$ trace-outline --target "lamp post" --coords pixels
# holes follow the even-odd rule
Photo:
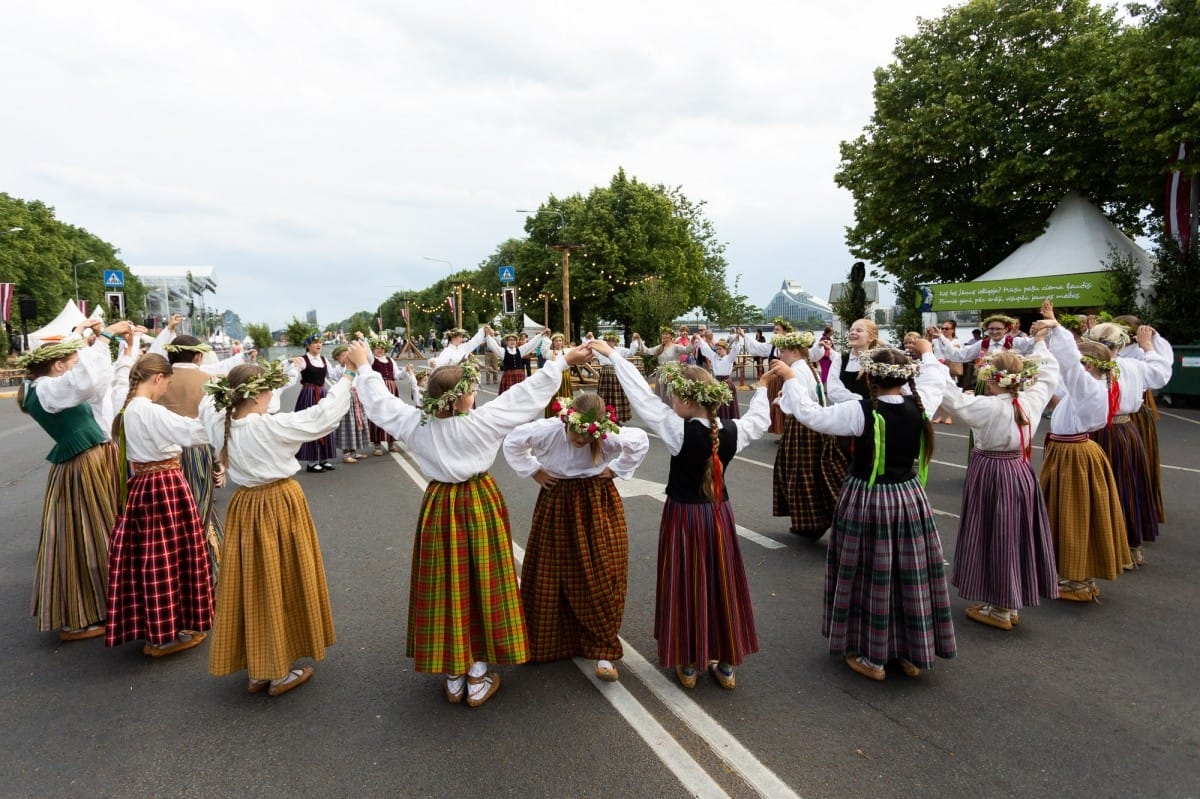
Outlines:
[[[562,302],[564,326],[563,332],[569,344],[572,340],[570,308],[570,288],[569,265],[570,254],[572,250],[582,249],[582,245],[560,243],[549,245],[549,249],[559,251],[561,255],[562,281]],[[519,213],[532,213],[539,214],[545,212],[557,214],[561,223],[556,232],[560,233],[565,226],[565,216],[562,211],[556,208],[541,208],[536,212],[532,212],[527,209],[515,209]]]
[[[79,265],[88,265],[96,263],[94,259],[89,259],[82,262],[73,264],[74,284],[74,296],[77,306],[79,301],[78,276],[77,269]]]

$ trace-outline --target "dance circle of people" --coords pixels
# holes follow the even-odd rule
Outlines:
[[[735,689],[737,669],[758,648],[751,594],[725,475],[736,453],[772,430],[779,434],[772,492],[774,516],[789,517],[789,532],[812,541],[829,534],[820,628],[831,653],[869,680],[885,680],[889,664],[913,678],[957,652],[949,588],[968,601],[967,619],[1006,632],[1022,623],[1021,611],[1046,599],[1095,602],[1103,582],[1142,565],[1163,520],[1153,393],[1170,379],[1173,352],[1156,331],[1132,318],[1084,319],[1073,335],[1046,301],[1027,336],[1007,316],[985,318],[986,337],[961,348],[941,325],[905,337],[903,350],[880,345],[874,322],[852,322],[845,354],[778,319],[772,341],[664,328],[657,346],[609,333],[573,347],[548,329],[531,338],[454,328],[421,372],[390,357],[390,342],[360,335],[325,358],[318,336],[304,342],[304,355],[275,363],[258,362],[252,349],[218,362],[201,339],[177,334],[178,315],[143,353],[144,330],[130,323],[92,320],[26,354],[18,404],[53,438],[31,603],[39,628],[69,642],[102,636],[108,648],[139,641],[150,658],[184,652],[211,638],[207,668],[214,677],[245,672],[247,692],[279,696],[307,682],[336,639],[318,534],[296,472],[320,473],[390,450],[407,452],[427,480],[414,536],[405,651],[419,672],[438,675],[445,700],[478,708],[498,692],[502,675],[493,667],[580,657],[593,662],[597,679],[618,681],[629,555],[625,512],[613,479],[630,479],[651,447],[646,430],[625,424],[635,415],[670,454],[659,533],[654,626],[659,662],[688,690],[706,673],[723,689]],[[969,426],[972,441],[953,565],[948,564],[924,484],[935,446],[931,418]],[[539,484],[519,584],[506,501],[490,471],[500,451],[515,474]],[[480,372],[471,356],[482,346],[496,357],[499,394],[477,407]],[[743,411],[733,379],[743,355],[768,361]],[[575,392],[570,373],[595,360],[600,366],[596,392]],[[1040,476],[1029,462],[1036,430],[1043,415],[1050,420]],[[222,522],[213,495],[227,480],[236,487]],[[280,391],[301,383],[294,412],[278,412]],[[974,390],[962,388],[954,362],[973,365]],[[656,367],[648,380],[634,357]]]

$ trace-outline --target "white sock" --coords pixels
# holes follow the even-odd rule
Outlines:
[[[479,661],[474,662],[469,671],[469,676],[476,678],[484,676],[487,672],[487,662]]]
[[[609,660],[602,659],[597,661],[597,669],[611,669],[613,666]]]

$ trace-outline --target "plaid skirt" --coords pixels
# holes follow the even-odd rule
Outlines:
[[[660,525],[657,568],[655,632],[660,665],[667,668],[696,663],[701,669],[711,660],[719,660],[736,666],[759,649],[748,582],[738,542],[733,512],[728,500],[719,503],[681,503],[667,497]]]
[[[629,400],[620,384],[613,365],[605,365],[601,367],[597,385],[597,392],[606,404],[613,407],[619,423],[623,424],[632,418],[632,410]]]
[[[367,419],[367,428],[370,442],[378,448],[387,448],[395,439],[382,428],[376,425],[371,421]],[[384,379],[383,381],[390,394],[397,397],[399,396],[398,384],[393,380]],[[358,407],[362,408],[360,402]],[[351,410],[354,410],[353,404]]]
[[[214,585],[219,576],[220,554],[224,536],[224,525],[215,501],[215,486],[212,474],[216,459],[215,452],[210,445],[184,446],[180,456],[184,479],[191,490],[202,525],[210,563],[211,578]]]
[[[521,575],[520,594],[528,630],[530,661],[548,661],[577,656],[592,659],[620,659],[623,653],[619,636],[626,598],[628,563],[628,536],[623,502],[611,478],[560,479],[551,489],[541,488],[536,502]]]
[[[1115,580],[1124,565],[1132,562],[1126,535],[1124,519],[1112,470],[1102,449],[1083,434],[1070,440],[1047,438],[1039,481],[1045,500],[1054,542],[1059,578],[1082,582],[1090,578]]]
[[[731,376],[714,378],[719,382],[723,382],[727,384],[731,391],[731,400],[718,408],[718,418],[725,420],[740,419],[740,408],[737,393],[737,387],[733,382]]]
[[[780,396],[781,386],[780,381],[773,380],[768,386],[767,396],[770,404],[770,424],[766,432],[776,434],[782,434],[784,430],[785,415],[779,405],[775,402],[776,398]]]
[[[1131,548],[1139,546],[1146,542],[1152,542],[1158,537],[1158,517],[1152,492],[1150,470],[1143,442],[1136,426],[1128,421],[1115,421],[1111,425],[1091,433],[1091,438],[1104,450],[1111,466],[1125,522],[1128,543]]]
[[[777,449],[773,472],[772,516],[791,516],[791,528],[801,531],[825,531],[832,524],[836,503],[848,470],[848,460],[835,437],[814,432],[790,416],[784,422],[782,435]]]
[[[105,645],[111,647],[139,639],[158,646],[172,642],[180,632],[208,630],[212,625],[212,585],[208,555],[202,524],[190,489],[180,468],[135,474],[129,484],[128,502],[114,529],[109,558],[108,612]]]
[[[464,674],[475,661],[520,665],[528,660],[527,637],[513,558],[508,513],[501,492],[488,472],[461,483],[429,482],[423,498],[414,543],[409,605],[406,654],[414,659],[416,672]]]
[[[239,487],[230,500],[222,558],[222,575],[216,589],[216,606],[208,673],[218,677],[247,669],[249,679],[264,680],[284,677],[299,658],[325,659],[325,649],[336,641],[319,541],[304,494],[297,481],[288,478],[257,487]]]
[[[338,448],[345,454],[355,453],[367,449],[371,442],[367,419],[356,391],[352,387],[350,408],[339,423],[337,431]]]
[[[930,503],[917,478],[901,483],[877,483],[869,489],[866,481],[852,476],[847,479],[839,497],[828,549],[825,578],[822,634],[829,639],[830,654],[858,653],[879,664],[902,657],[922,668],[932,668],[935,657],[953,658],[957,651],[943,551]]]
[[[317,462],[331,460],[336,456],[335,435],[331,433],[314,441],[303,442],[298,451],[297,458],[302,461]],[[295,410],[300,411],[316,405],[328,392],[324,386],[318,386],[311,384],[302,384],[296,403]]]
[[[103,622],[105,618],[108,578],[108,540],[118,514],[118,495],[123,473],[116,446],[110,442],[93,447],[65,462],[50,466],[41,519],[41,533],[35,562],[31,612],[38,620],[38,631],[46,632],[62,629],[76,630]]]
[[[1056,564],[1046,507],[1035,475],[1019,451],[992,451],[976,449],[969,463],[964,487],[952,582],[962,598],[1012,609],[1038,604],[1040,597],[1058,599]]]
[[[1146,390],[1143,404],[1139,411],[1131,416],[1131,420],[1138,429],[1143,441],[1149,472],[1151,491],[1154,497],[1159,524],[1165,523],[1166,519],[1161,487],[1161,468],[1157,424],[1158,412],[1152,391]]]
[[[502,394],[514,385],[523,381],[526,376],[524,367],[505,370],[501,373],[501,377],[499,385],[498,394]]]

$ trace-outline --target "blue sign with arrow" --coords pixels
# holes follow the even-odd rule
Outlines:
[[[499,281],[503,283],[511,283],[515,281],[515,268],[511,265],[503,265],[498,268]]]
[[[103,275],[104,286],[107,288],[124,288],[124,276],[122,270],[104,270]]]

